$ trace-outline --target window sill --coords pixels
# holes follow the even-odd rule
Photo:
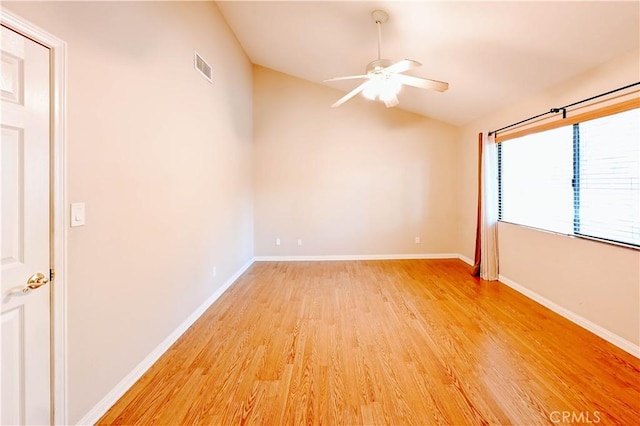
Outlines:
[[[640,246],[636,246],[631,244],[623,243],[584,235],[576,234],[566,234],[554,231],[549,230],[507,221],[503,220],[498,220],[498,222],[504,223],[545,233],[576,239],[582,240],[586,240],[598,243],[615,246],[636,251],[640,251]]]

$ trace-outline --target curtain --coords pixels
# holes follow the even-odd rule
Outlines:
[[[495,141],[495,135],[489,135],[485,132],[479,135],[479,173],[477,225],[476,232],[476,247],[473,274],[483,279],[492,281],[498,279],[498,257],[497,236],[498,200],[497,147]]]
[[[480,276],[481,238],[481,210],[482,204],[481,200],[482,194],[482,185],[481,181],[482,171],[482,151],[483,153],[482,144],[482,133],[478,133],[478,162],[477,169],[478,173],[477,182],[477,188],[478,200],[477,204],[476,227],[475,244],[474,263],[472,271],[472,276]]]

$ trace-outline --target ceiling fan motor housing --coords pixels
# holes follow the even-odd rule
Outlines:
[[[366,73],[369,74],[377,74],[382,72],[385,68],[389,67],[393,63],[391,60],[387,59],[379,59],[371,62],[367,65],[366,69]]]

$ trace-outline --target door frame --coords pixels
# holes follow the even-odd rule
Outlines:
[[[51,301],[50,323],[51,327],[51,398],[52,420],[54,424],[68,425],[67,392],[67,295],[66,287],[67,235],[68,230],[66,220],[67,215],[66,166],[66,43],[53,35],[3,7],[0,7],[0,23],[50,49],[50,128],[50,238],[51,268],[55,270],[55,280],[50,287]]]

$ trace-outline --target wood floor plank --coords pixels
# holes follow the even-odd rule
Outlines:
[[[179,424],[208,425],[249,424],[278,425],[300,424],[319,425],[392,424],[412,425],[513,424],[523,425],[557,424],[558,414],[574,413],[565,423],[640,424],[640,361],[504,285],[471,277],[467,266],[458,260],[400,260],[396,261],[312,262],[267,262],[254,264],[149,370],[97,423],[102,424]]]

